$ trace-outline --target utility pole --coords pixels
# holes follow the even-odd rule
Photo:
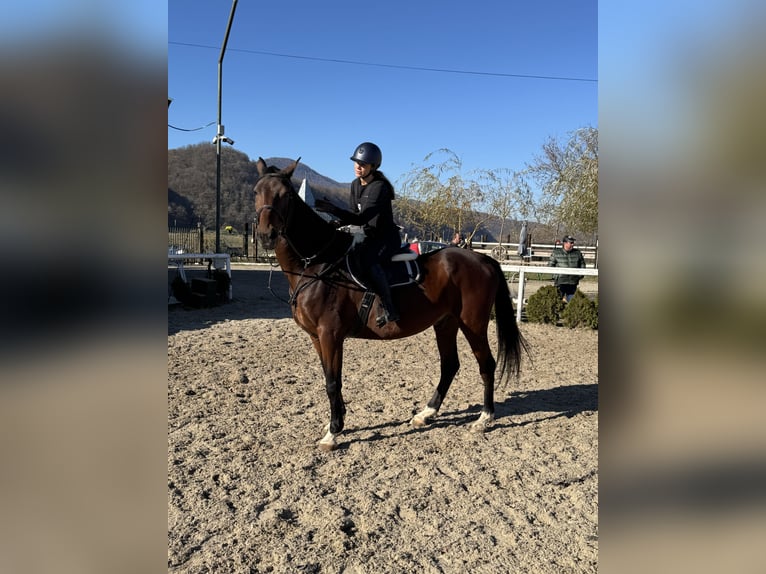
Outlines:
[[[221,186],[221,146],[223,141],[233,146],[234,141],[229,138],[224,136],[224,129],[221,112],[222,108],[222,71],[223,61],[231,27],[233,20],[238,0],[233,0],[226,30],[218,62],[218,104],[217,127],[217,133],[213,141],[216,145],[216,229],[215,252],[220,253],[220,240]]]

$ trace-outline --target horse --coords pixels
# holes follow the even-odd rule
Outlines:
[[[415,427],[425,427],[436,417],[460,365],[457,344],[457,332],[462,331],[477,361],[483,385],[483,407],[478,419],[471,423],[470,431],[483,432],[494,423],[495,370],[499,367],[499,379],[507,381],[510,376],[519,374],[521,349],[527,346],[518,328],[507,283],[499,264],[494,258],[469,250],[449,247],[418,256],[420,275],[415,283],[391,289],[402,319],[379,326],[372,314],[363,325],[359,311],[366,291],[353,280],[343,263],[354,241],[352,234],[337,229],[318,214],[300,198],[290,179],[301,158],[282,169],[267,165],[260,156],[256,163],[259,177],[254,187],[256,231],[264,248],[274,251],[277,260],[288,281],[292,314],[295,321],[308,335],[321,362],[330,409],[330,420],[318,445],[323,452],[338,449],[337,437],[343,430],[346,411],[342,395],[343,342],[350,337],[373,340],[392,340],[411,336],[433,327],[440,357],[440,379],[430,400],[409,422]],[[488,330],[494,305],[499,365],[493,356],[488,339]]]

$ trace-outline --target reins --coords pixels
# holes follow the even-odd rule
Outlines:
[[[260,218],[260,214],[266,209],[274,212],[281,220],[283,225],[278,231],[279,235],[285,238],[292,249],[303,263],[304,269],[308,268],[314,260],[331,246],[335,239],[335,233],[331,236],[329,241],[312,255],[304,256],[287,234],[287,229],[290,223],[290,218],[293,213],[291,203],[296,192],[292,183],[289,179],[280,174],[265,174],[262,178],[273,177],[277,177],[281,179],[286,180],[292,194],[288,194],[287,198],[288,204],[286,217],[272,205],[263,205],[255,214],[257,222]]]
[[[352,290],[363,292],[364,290],[351,280],[341,280],[327,275],[338,268],[343,258],[329,265],[318,273],[310,275],[306,275],[306,268],[299,273],[279,268],[282,272],[288,275],[299,275],[299,283],[303,277],[307,277],[308,281],[299,284],[295,291],[290,293],[289,299],[285,299],[275,292],[271,284],[273,272],[278,266],[270,263],[270,270],[268,283],[267,287],[270,293],[278,300],[289,305],[295,305],[298,295],[306,288],[318,281]]]
[[[273,289],[271,284],[274,270],[277,266],[270,263],[270,269],[269,278],[268,282],[267,287],[270,293],[278,300],[289,305],[290,305],[290,301],[284,299],[276,293]]]
[[[267,209],[276,214],[281,221],[281,226],[277,230],[278,235],[284,238],[288,245],[303,265],[303,269],[299,272],[282,269],[283,273],[290,275],[298,275],[297,286],[290,294],[288,299],[286,300],[275,293],[271,286],[271,275],[275,266],[271,266],[268,288],[275,298],[292,306],[296,305],[297,298],[300,293],[313,284],[319,281],[361,291],[352,280],[338,280],[328,275],[339,267],[348,250],[342,254],[337,260],[329,263],[317,273],[306,274],[317,258],[329,250],[338,237],[337,232],[332,233],[329,240],[311,255],[304,255],[291,238],[288,233],[294,213],[292,202],[296,193],[291,181],[287,178],[280,174],[273,174],[266,174],[261,177],[277,177],[285,181],[292,193],[287,195],[287,202],[286,215],[272,204],[263,206],[255,212],[257,222],[262,212]],[[308,280],[303,281],[304,277]]]

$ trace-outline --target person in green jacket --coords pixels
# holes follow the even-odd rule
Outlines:
[[[581,268],[585,268],[586,264],[582,252],[574,247],[575,239],[569,235],[565,235],[562,239],[562,248],[556,247],[551,254],[548,265],[552,267]],[[575,292],[579,283],[583,276],[579,275],[555,275],[553,278],[554,284],[558,289],[562,296],[563,301],[568,303],[571,299]]]

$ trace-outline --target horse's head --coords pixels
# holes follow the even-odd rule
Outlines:
[[[256,229],[262,244],[267,249],[274,249],[278,236],[285,231],[288,219],[291,198],[295,193],[291,182],[291,178],[300,158],[281,170],[273,166],[267,166],[264,160],[259,157],[256,165],[260,177],[255,186],[255,197]]]

